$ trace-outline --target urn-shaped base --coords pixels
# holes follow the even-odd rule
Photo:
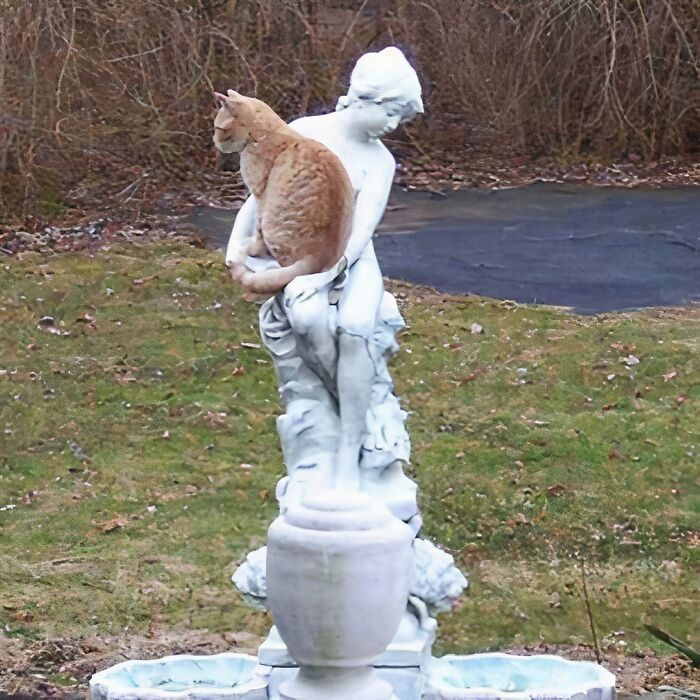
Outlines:
[[[284,697],[297,699],[366,697],[387,700],[392,697],[391,688],[374,677],[371,665],[380,656],[394,636],[407,603],[412,562],[412,530],[390,513],[386,506],[367,494],[326,490],[308,494],[300,504],[293,505],[271,525],[268,537],[267,572],[268,602],[280,634],[291,655],[302,668],[299,675],[281,688]]]

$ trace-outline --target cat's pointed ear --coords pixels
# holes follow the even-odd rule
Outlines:
[[[215,101],[215,103],[218,107],[222,107],[226,105],[227,100],[226,96],[216,91],[212,93]]]
[[[240,100],[243,96],[231,89],[228,89],[227,92],[228,97],[236,101]]]

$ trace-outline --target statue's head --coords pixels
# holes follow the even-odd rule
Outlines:
[[[359,58],[352,72],[348,94],[339,99],[336,110],[349,108],[357,111],[357,120],[370,137],[378,138],[396,129],[399,123],[408,121],[424,111],[421,95],[421,88],[416,72],[399,49],[392,46],[377,52],[366,53]]]

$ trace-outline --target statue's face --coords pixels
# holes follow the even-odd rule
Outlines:
[[[397,100],[391,99],[378,102],[374,99],[361,97],[352,104],[357,124],[370,138],[380,138],[395,130],[401,121],[406,121],[414,115],[407,116],[407,108],[405,104]]]

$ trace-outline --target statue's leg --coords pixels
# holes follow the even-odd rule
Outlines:
[[[338,359],[337,378],[338,396],[341,424],[341,432],[338,456],[337,482],[356,487],[359,482],[359,458],[366,428],[366,416],[370,403],[376,371],[375,363],[370,350],[370,344],[383,294],[383,280],[374,254],[371,250],[361,256],[349,271],[348,278],[339,303],[338,316]]]
[[[308,367],[317,374],[333,397],[337,397],[336,382],[337,351],[335,336],[330,324],[330,310],[327,289],[322,289],[310,295],[294,299],[285,298],[285,310],[297,342],[298,352]]]

